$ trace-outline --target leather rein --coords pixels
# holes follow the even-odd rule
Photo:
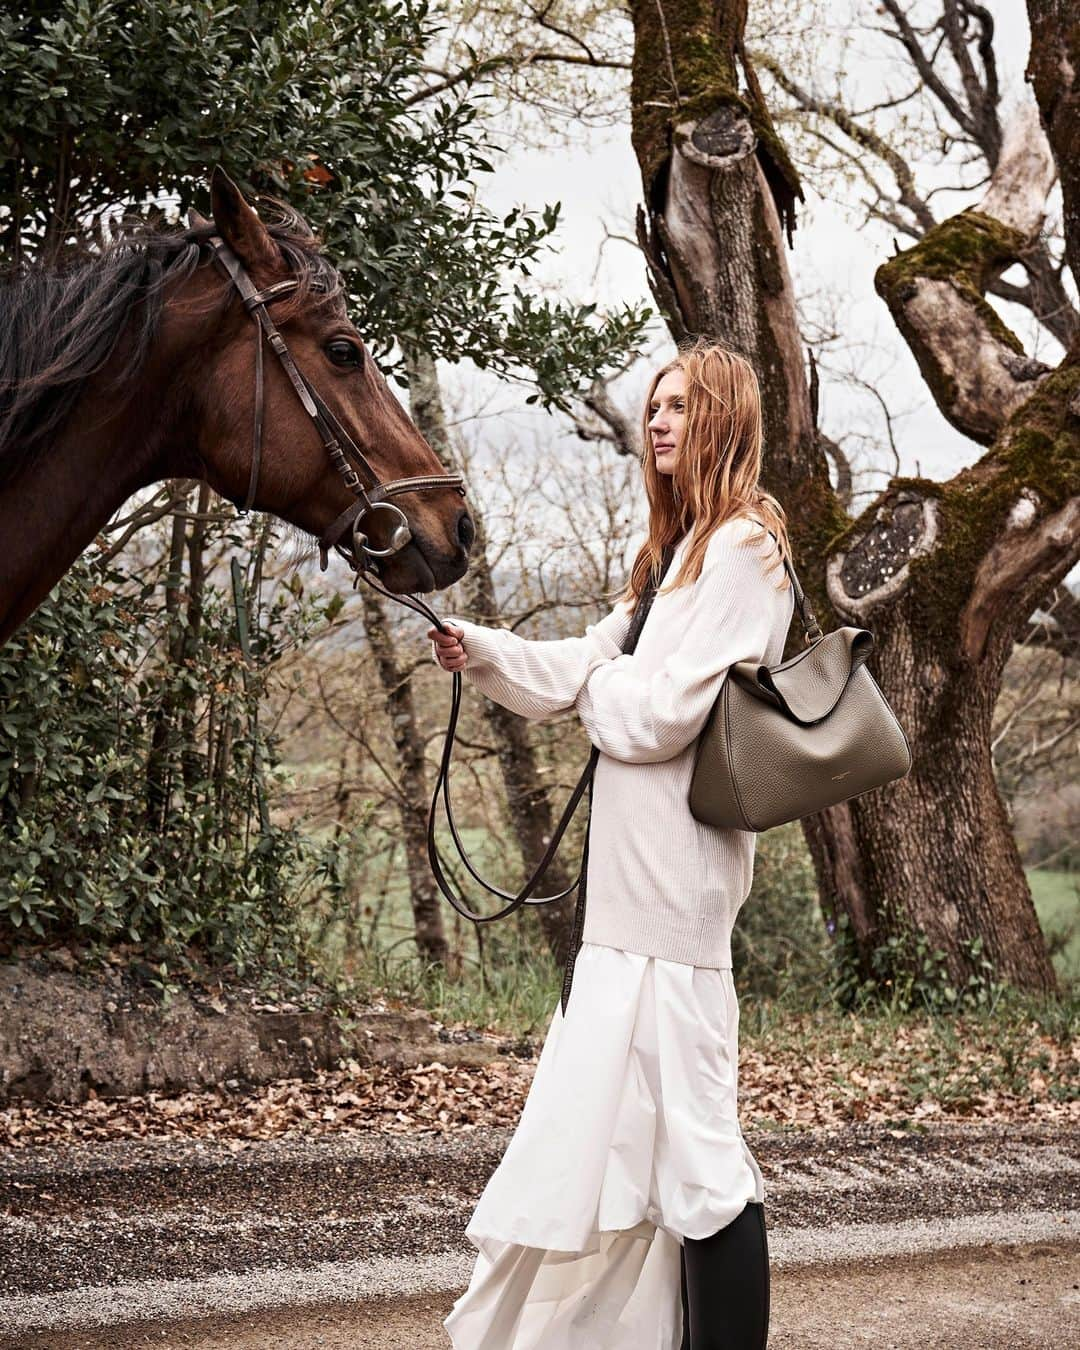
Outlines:
[[[354,589],[361,579],[384,596],[424,615],[442,633],[446,626],[426,604],[413,595],[394,594],[375,579],[378,559],[399,552],[412,538],[406,516],[389,498],[400,493],[451,487],[467,495],[462,474],[424,475],[382,482],[362,451],[296,365],[285,341],[268,312],[268,305],[298,289],[299,281],[293,277],[258,290],[235,252],[215,233],[207,241],[256,324],[255,398],[251,469],[245,503],[234,503],[242,513],[253,508],[261,464],[264,400],[263,342],[271,346],[306,412],[310,416],[330,460],[357,499],[324,530],[319,541],[322,571],[327,569],[329,550],[336,549],[354,572]],[[488,883],[472,865],[456,827],[449,794],[449,773],[461,701],[462,672],[453,673],[451,706],[444,746],[428,818],[427,842],[429,862],[440,890],[460,914],[479,924],[499,920],[524,904],[539,905],[559,902],[571,894],[585,876],[586,860],[576,881],[556,895],[535,898],[532,893],[554,856],[581,798],[592,779],[598,755],[595,748],[541,860],[529,881],[515,894]],[[454,845],[469,872],[487,891],[511,902],[502,909],[487,915],[474,911],[452,891],[435,838],[435,815],[441,792]],[[399,519],[386,549],[372,548],[362,527],[365,517],[379,509],[394,512]],[[213,224],[193,210],[188,219],[192,227]],[[369,481],[365,484],[350,459],[363,471]]]

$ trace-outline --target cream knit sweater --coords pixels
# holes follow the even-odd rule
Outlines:
[[[633,655],[619,652],[630,625],[631,608],[622,603],[578,638],[534,640],[452,616],[445,620],[461,627],[468,661],[462,677],[500,705],[538,722],[574,708],[599,755],[595,769],[583,941],[704,967],[731,968],[731,929],[752,885],[755,833],[702,825],[691,815],[687,799],[698,737],[731,664],[745,660],[780,662],[795,604],[787,573],[775,564],[773,538],[747,543],[756,526],[741,516],[722,525],[709,540],[701,574],[694,585],[656,596]],[[690,538],[679,541],[666,580],[675,578]]]

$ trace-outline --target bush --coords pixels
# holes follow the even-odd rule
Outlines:
[[[732,938],[732,961],[739,989],[759,998],[791,997],[801,1004],[815,1000],[832,969],[831,945],[817,898],[817,886],[812,861],[799,823],[793,822],[758,835],[752,891],[738,916]]]
[[[231,594],[208,583],[201,592],[198,632],[168,612],[159,587],[133,585],[119,571],[102,574],[84,557],[0,654],[0,943],[76,941],[99,950],[113,943],[138,944],[159,967],[230,966],[242,973],[255,964],[296,969],[309,960],[301,914],[309,892],[331,903],[338,892],[338,850],[271,822],[266,784],[275,767],[274,744],[258,724],[258,698],[275,656],[275,630],[285,623],[281,610],[270,610],[270,628],[257,636],[258,663],[245,661],[237,642],[237,618]],[[291,599],[290,622],[302,622]]]

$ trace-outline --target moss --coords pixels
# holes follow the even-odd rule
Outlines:
[[[938,503],[938,539],[932,551],[910,561],[911,580],[901,604],[920,645],[937,651],[945,663],[956,649],[958,622],[970,597],[973,580],[990,547],[1004,532],[1008,518],[1025,489],[1038,494],[1040,517],[1059,511],[1080,492],[1080,418],[1069,407],[1080,399],[1080,348],[1044,379],[1007,422],[993,449],[977,464],[945,483],[915,476],[894,477],[882,499],[871,501],[854,519],[848,516],[830,487],[822,481],[800,485],[798,521],[810,523],[794,540],[796,568],[824,630],[850,621],[834,612],[817,577],[824,569],[799,566],[801,560],[829,558],[846,549],[876,524],[900,496],[909,494]],[[784,500],[783,466],[766,466],[766,487]],[[970,685],[958,680],[954,696],[961,701],[970,696]],[[938,712],[943,719],[950,715],[947,690]],[[801,636],[795,636],[792,651],[802,647]]]
[[[1030,398],[1012,415],[991,451],[977,464],[944,483],[914,476],[893,478],[882,500],[872,501],[854,518],[848,518],[831,492],[800,504],[799,519],[814,522],[812,532],[799,537],[796,559],[830,557],[870,530],[900,495],[909,493],[938,503],[938,539],[931,553],[911,559],[911,579],[902,602],[908,622],[923,644],[937,651],[945,662],[956,649],[957,625],[971,594],[972,582],[990,547],[1004,532],[1008,518],[1025,488],[1038,494],[1040,517],[1056,512],[1080,492],[1080,418],[1068,408],[1080,396],[1080,349],[1042,381]],[[826,616],[835,613],[815,586],[810,597],[824,628]],[[958,682],[956,698],[968,698],[968,684]],[[939,711],[943,718],[949,715],[947,695]],[[800,574],[809,594],[812,589]]]
[[[954,646],[958,620],[968,600],[974,577],[993,542],[1003,533],[1009,516],[1025,488],[1038,494],[1040,517],[1058,510],[1080,491],[1080,418],[1068,411],[1069,401],[1080,395],[1080,357],[1065,361],[1012,416],[999,437],[996,448],[979,463],[947,483],[920,482],[922,494],[937,497],[939,506],[939,540],[932,553],[912,560],[907,600],[914,625],[945,653]],[[890,494],[904,483],[917,480],[894,480],[889,489]]]
[[[1023,355],[1023,345],[983,297],[992,278],[1018,257],[1028,241],[1024,234],[980,212],[968,209],[933,228],[918,244],[881,265],[875,275],[875,287],[899,322],[907,299],[911,296],[915,281],[921,278],[947,280],[972,304],[985,324],[1003,344]]]
[[[1027,242],[1023,233],[973,209],[967,209],[936,226],[916,245],[883,264],[878,273],[900,281],[918,275],[957,280],[970,278],[980,294],[985,290],[990,270],[1014,259]]]
[[[944,371],[934,351],[908,319],[907,304],[920,277],[948,281],[970,306],[976,319],[1004,346],[1024,357],[1024,346],[983,296],[992,278],[1017,257],[1028,242],[1023,234],[978,211],[967,209],[932,229],[918,244],[881,265],[875,275],[875,289],[885,301],[897,325],[908,344],[938,406],[948,414],[956,405],[958,394],[956,381]],[[980,437],[978,427],[965,427],[967,434],[988,444],[989,435]]]

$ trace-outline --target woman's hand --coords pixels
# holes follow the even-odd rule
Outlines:
[[[429,629],[427,635],[435,644],[437,661],[443,669],[452,672],[463,670],[469,661],[461,640],[465,631],[459,626],[447,623],[448,634],[441,633],[435,626]]]

